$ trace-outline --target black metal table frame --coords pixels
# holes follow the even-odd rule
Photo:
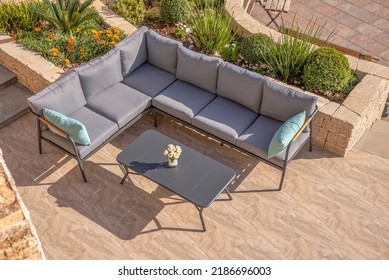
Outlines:
[[[206,229],[205,221],[203,215],[203,209],[205,208],[198,205],[179,194],[178,194],[172,190],[167,187],[163,185],[158,182],[154,182],[156,183],[168,190],[174,193],[184,199],[193,204],[199,212],[199,214],[201,222],[203,228],[203,232],[204,232],[208,229]],[[125,171],[126,171],[124,176],[120,183],[120,184],[124,184],[124,183],[128,176],[130,172],[129,173],[129,169],[126,165],[122,164],[120,164],[124,167]],[[233,200],[229,190],[228,189],[228,185],[226,185],[226,187],[221,191],[225,191],[228,196],[230,201]],[[151,180],[151,179],[145,176],[147,178]]]

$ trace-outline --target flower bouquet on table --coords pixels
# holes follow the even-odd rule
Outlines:
[[[181,155],[182,151],[181,147],[178,145],[169,144],[166,150],[164,150],[163,154],[168,157],[168,163],[169,167],[174,167],[178,165],[178,160]]]

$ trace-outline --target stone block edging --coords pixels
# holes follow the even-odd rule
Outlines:
[[[363,79],[360,82],[353,90],[342,104],[332,102],[322,97],[318,97],[318,101],[319,111],[313,123],[313,139],[316,144],[340,156],[345,156],[353,147],[367,129],[371,127],[374,122],[381,117],[388,96],[389,86],[389,67],[388,67],[347,55],[351,69]],[[261,33],[269,35],[275,40],[281,37],[281,33],[263,25],[251,17],[248,12],[256,0],[226,0],[225,11],[231,15],[234,19],[234,27],[242,37],[255,33]],[[277,81],[285,86],[290,87],[308,94],[314,94]]]

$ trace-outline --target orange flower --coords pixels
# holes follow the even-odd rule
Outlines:
[[[75,42],[74,38],[71,37],[67,39],[68,43],[70,44],[74,44]]]
[[[18,37],[14,34],[10,36],[13,41],[15,41],[17,38]]]
[[[110,34],[112,35],[112,31],[108,29],[109,30],[105,30],[105,32],[107,35]]]
[[[93,37],[97,40],[100,40],[100,34],[98,33]]]
[[[116,34],[120,33],[120,29],[118,27],[114,27],[114,29],[113,29],[115,34]]]
[[[121,38],[117,35],[114,35],[113,38],[114,40],[119,41],[120,39]]]
[[[41,27],[36,27],[35,26],[34,31],[38,32],[41,31]]]
[[[111,41],[110,43],[113,47],[114,45],[115,47],[116,43],[115,41]]]
[[[52,48],[51,51],[53,56],[57,56],[59,51],[57,48]]]
[[[106,41],[103,40],[99,43],[101,43],[101,45],[106,45]]]
[[[66,64],[70,64],[70,60],[66,58],[65,57],[64,61]]]
[[[113,36],[112,33],[107,33],[107,37],[110,38],[114,37]]]
[[[56,35],[52,33],[48,36],[52,39],[55,39],[56,37]]]
[[[74,48],[72,46],[68,45],[66,46],[66,50],[70,51]]]

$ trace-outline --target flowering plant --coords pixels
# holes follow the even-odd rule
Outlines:
[[[163,154],[168,157],[169,160],[171,161],[178,160],[182,152],[182,150],[180,146],[178,145],[169,144],[166,150],[164,150]]]

